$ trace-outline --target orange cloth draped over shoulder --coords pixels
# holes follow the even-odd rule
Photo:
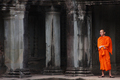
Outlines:
[[[110,54],[109,53],[113,54],[112,53],[112,41],[110,37],[108,36],[103,36],[105,37],[101,36],[98,38],[97,45],[99,53],[99,58],[100,66],[100,70],[105,70],[106,71],[111,70],[111,65],[110,58]],[[99,49],[100,46],[104,46],[106,48],[103,48],[103,47]]]

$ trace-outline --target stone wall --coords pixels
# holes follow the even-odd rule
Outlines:
[[[45,8],[50,7],[54,5],[55,8],[62,6],[61,9],[58,9],[60,13],[60,44],[61,48],[60,49],[60,57],[61,57],[59,62],[61,62],[60,64],[61,69],[65,72],[67,67],[68,67],[68,74],[69,72],[73,74],[75,69],[78,73],[83,70],[83,72],[87,69],[89,69],[85,67],[90,67],[91,57],[92,57],[92,70],[94,74],[99,74],[101,73],[99,69],[99,60],[97,46],[97,39],[99,36],[99,30],[101,29],[105,29],[107,35],[111,37],[113,42],[113,54],[111,57],[112,70],[115,71],[119,69],[120,63],[119,55],[120,57],[119,50],[119,30],[120,12],[119,10],[120,6],[116,5],[109,5],[107,4],[112,4],[113,2],[101,2],[101,3],[97,0],[99,2],[93,1],[94,2],[89,1],[88,3],[79,3],[79,7],[76,1],[70,0],[69,0],[65,2],[62,0],[60,2],[54,1],[50,1],[42,0],[44,1],[34,0],[36,1],[29,0],[26,2],[23,0],[23,4],[21,1],[18,3],[14,1],[10,0],[10,2],[5,1],[4,3],[8,4],[11,7],[9,7],[5,5],[0,2],[1,6],[0,7],[1,9],[9,12],[9,11],[13,9],[13,11],[17,12],[21,12],[22,8],[22,7],[27,9],[23,9],[23,13],[24,11],[25,13],[24,23],[25,24],[22,23],[22,30],[24,25],[24,34],[23,36],[23,31],[22,34],[22,39],[24,37],[24,42],[19,41],[20,44],[24,44],[24,48],[21,49],[24,50],[24,56],[23,62],[24,68],[29,68],[32,73],[41,73],[45,67],[46,61],[46,47],[45,16]],[[88,25],[90,28],[89,24],[91,25],[91,23],[88,24],[87,25],[87,21],[89,22],[88,18],[91,18],[87,14],[86,16],[87,12],[86,5],[93,5],[92,10],[92,43],[90,44],[89,39],[90,41]],[[0,42],[3,47],[4,45],[4,24],[2,16],[0,14]],[[21,27],[21,16],[20,14],[16,13],[15,14],[4,16],[5,17],[10,17],[14,15],[15,19],[15,22],[11,22],[15,24],[15,28],[19,31],[17,27]],[[88,52],[88,46],[90,50],[91,49],[89,45],[93,44],[92,45],[92,55]],[[16,52],[13,53],[17,56],[14,56],[10,58],[12,59],[17,58],[15,57],[20,55],[15,53]],[[17,33],[19,37],[20,36],[17,31],[14,30],[14,34]],[[17,41],[15,36],[10,34],[10,36],[13,36],[15,41]],[[16,44],[15,47],[18,43],[13,41],[12,41],[11,37],[10,37],[11,41]],[[7,25],[7,29],[10,27],[8,26],[12,27],[12,25]],[[0,53],[0,59],[2,59],[2,55]],[[0,64],[3,64],[4,61],[1,61]],[[13,4],[17,4],[16,8]],[[15,16],[19,16],[20,20]],[[114,4],[119,4],[115,1]],[[9,41],[9,37],[5,37],[8,38],[8,43]],[[10,32],[13,32],[12,28]],[[12,43],[10,46],[14,46]],[[65,6],[61,5],[63,4],[67,6]],[[1,68],[3,66],[1,65],[0,65]],[[22,16],[24,16],[24,14],[22,14]],[[12,54],[13,55],[11,51],[10,54]],[[23,18],[22,17],[22,22],[23,20]],[[54,57],[51,55],[50,55],[50,56]],[[104,4],[106,5],[101,5]],[[7,30],[6,33],[7,35]]]

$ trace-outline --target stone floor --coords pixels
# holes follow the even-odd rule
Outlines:
[[[77,76],[73,77],[61,75],[50,75],[52,76],[46,75],[32,75],[32,77],[26,78],[5,78],[1,77],[0,80],[120,80],[120,75],[115,76],[115,78],[110,78],[107,76],[103,78],[98,78],[98,76],[94,76],[84,77]]]

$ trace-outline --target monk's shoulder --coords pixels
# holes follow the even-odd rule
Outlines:
[[[108,39],[112,39],[108,36],[105,36],[107,40]]]
[[[107,38],[111,38],[109,36],[105,36]]]

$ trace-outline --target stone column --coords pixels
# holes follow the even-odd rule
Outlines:
[[[76,4],[75,6],[76,2],[74,0],[71,5],[73,7],[69,8],[71,7],[67,7],[67,13],[68,11],[67,16],[67,66],[66,75],[76,76],[78,75],[83,76],[92,75],[90,70],[89,69],[90,54],[89,53],[90,47],[89,49],[90,45],[89,47],[90,41],[89,43],[90,38],[89,40],[90,37],[88,37],[90,32],[88,27],[90,27],[85,24],[87,24],[86,13],[85,9],[86,7],[84,4],[80,5],[79,3],[78,8],[78,12],[76,10]],[[78,15],[76,14],[78,13]]]
[[[16,17],[15,21],[19,23],[16,24],[15,22],[16,26],[15,25],[16,30],[15,28],[16,32],[15,30],[16,33],[14,37],[15,37],[15,45],[18,49],[16,50],[19,50],[15,53],[19,53],[14,55],[17,57],[19,57],[15,59],[19,62],[16,62],[19,64],[17,68],[23,69],[23,60],[24,46],[24,22],[23,24],[24,18],[24,11],[16,11],[16,14],[15,19]],[[18,33],[18,34],[17,35],[17,33]]]
[[[45,23],[46,30],[46,67],[44,71],[44,74],[61,74],[62,72],[62,70],[60,68],[60,13],[52,6],[50,10],[51,11],[46,12],[46,20],[45,18],[46,22],[45,21],[46,25]]]
[[[5,64],[7,67],[8,68],[5,75],[3,76],[8,77],[20,77],[29,76],[30,72],[29,74],[28,70],[24,70],[23,67],[23,61],[24,45],[24,22],[23,24],[24,16],[24,11],[19,10],[21,11],[16,10],[18,11],[13,10],[15,9],[11,9],[8,11],[4,11],[4,19],[5,35],[5,39],[4,43],[5,47],[4,46],[5,50]]]
[[[88,59],[87,63],[91,71],[92,69],[92,11],[88,11],[87,14],[87,29],[88,35],[87,33],[88,39]]]
[[[5,65],[6,65],[8,69],[7,68],[7,73],[8,73],[10,69],[10,72],[16,71],[14,70],[22,68],[23,54],[23,48],[24,50],[23,46],[24,42],[23,44],[23,29],[21,29],[23,26],[24,25],[20,25],[22,26],[20,29],[19,23],[19,21],[17,21],[17,26],[16,23],[15,18],[16,18],[15,14],[15,10],[11,10],[7,12],[6,11],[4,15],[4,19],[5,35],[5,39],[4,43],[5,47],[4,46],[5,50]]]
[[[66,0],[66,5],[70,4],[71,3],[72,3],[71,6],[67,6],[67,64],[66,75],[68,75],[75,76],[76,74],[76,68],[79,67],[78,62],[78,30],[77,21],[77,17],[75,9],[74,10],[75,6],[74,1],[67,2]]]
[[[15,58],[15,54],[17,50],[14,43],[15,39],[15,37],[14,39],[15,33],[13,32],[17,31],[15,29],[15,11],[13,10],[11,10],[4,13],[4,26],[5,32],[4,30],[5,34],[4,46],[5,44],[4,48],[5,52],[4,50],[5,54],[5,64],[7,67],[9,71],[11,69],[14,70],[16,69],[16,64],[17,66]]]

